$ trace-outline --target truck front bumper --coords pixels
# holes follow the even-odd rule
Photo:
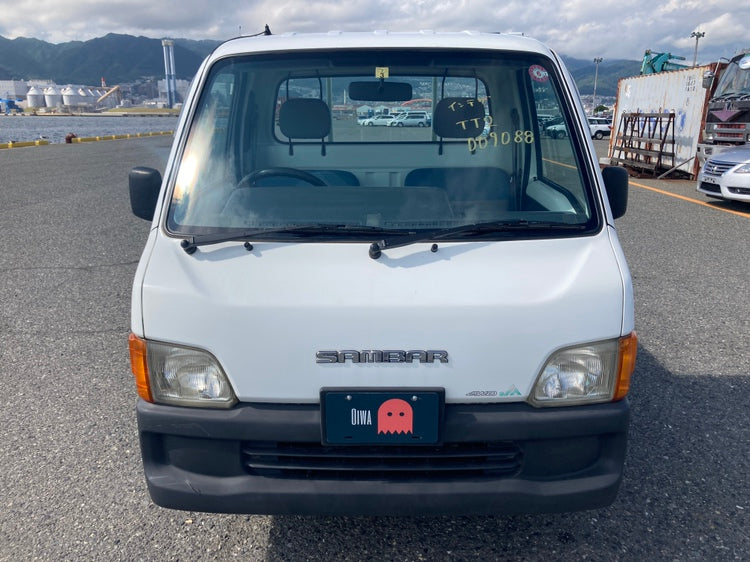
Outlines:
[[[272,514],[393,515],[484,514],[533,513],[571,511],[604,507],[614,500],[622,478],[629,410],[628,401],[577,407],[536,409],[526,404],[445,404],[442,445],[431,447],[333,447],[322,445],[319,405],[241,403],[231,410],[206,410],[156,405],[139,400],[137,411],[143,461],[148,488],[154,503],[167,508],[210,512]]]

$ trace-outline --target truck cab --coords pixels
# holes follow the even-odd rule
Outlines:
[[[745,50],[734,56],[726,65],[718,76],[716,72],[708,71],[704,74],[703,86],[710,91],[717,79],[716,87],[708,103],[702,139],[697,148],[697,156],[702,167],[709,159],[722,153],[750,143],[750,50]]]
[[[614,224],[627,205],[627,173],[620,168],[599,169],[587,121],[573,81],[557,55],[534,39],[498,33],[372,33],[285,34],[235,39],[222,44],[203,62],[185,103],[164,175],[144,167],[130,172],[132,212],[152,223],[133,284],[130,350],[138,397],[136,410],[146,482],[153,502],[165,507],[209,512],[404,515],[573,511],[600,507],[613,502],[622,478],[629,415],[628,390],[636,353],[632,284]],[[393,114],[417,100],[429,106],[430,121],[414,127],[362,127],[356,119],[363,105]],[[560,140],[542,136],[541,115],[560,115],[569,134]]]

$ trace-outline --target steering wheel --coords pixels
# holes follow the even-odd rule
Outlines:
[[[301,180],[315,186],[326,186],[327,184],[320,178],[308,172],[298,169],[282,167],[276,167],[263,169],[253,171],[242,178],[238,183],[238,187],[253,187],[257,181],[264,178],[273,177],[289,177]]]

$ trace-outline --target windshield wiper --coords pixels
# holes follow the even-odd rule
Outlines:
[[[336,232],[359,233],[365,234],[375,232],[381,232],[382,228],[378,227],[337,224],[324,224],[305,224],[274,228],[260,228],[241,231],[227,232],[212,234],[194,235],[181,241],[181,246],[187,254],[193,254],[199,246],[202,246],[234,241],[245,241],[245,246],[248,251],[253,249],[252,245],[247,241],[276,234],[297,233],[325,233]]]
[[[515,220],[494,221],[474,223],[452,228],[435,229],[426,231],[413,232],[401,236],[386,238],[371,244],[369,248],[369,256],[373,259],[377,259],[382,255],[382,251],[391,248],[401,247],[417,243],[438,240],[466,234],[482,234],[514,230],[546,230],[551,229],[574,230],[582,230],[586,228],[586,224],[574,223],[566,223],[543,221]],[[437,251],[436,243],[431,249],[432,253]]]
[[[734,99],[738,97],[742,97],[743,93],[744,92],[733,91],[729,91],[713,98],[715,100]]]

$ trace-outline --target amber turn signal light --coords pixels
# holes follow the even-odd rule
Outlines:
[[[638,340],[636,332],[634,331],[628,335],[620,339],[618,374],[617,382],[613,399],[615,401],[623,399],[628,394],[631,376],[635,368]]]
[[[130,352],[131,368],[136,380],[136,386],[138,395],[144,400],[149,402],[153,402],[149,382],[147,359],[147,342],[131,333],[129,337],[129,348]]]

